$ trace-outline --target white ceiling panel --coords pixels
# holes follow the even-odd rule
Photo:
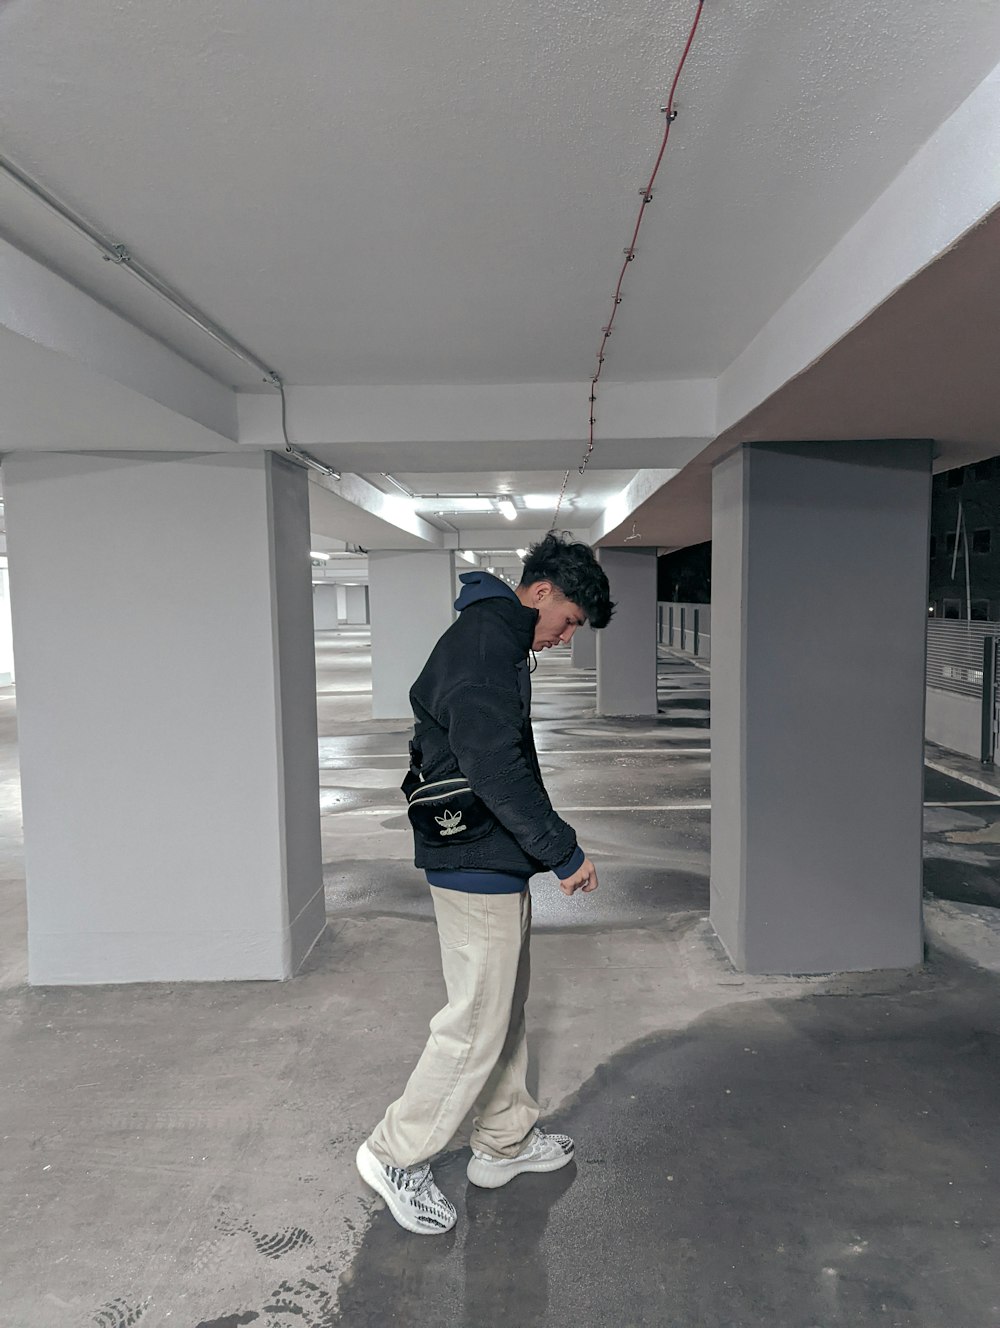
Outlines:
[[[48,0],[47,4],[9,3],[0,10],[0,138],[9,156],[149,264],[294,383],[585,381],[662,123],[658,109],[694,12],[693,2],[545,0],[400,5],[393,0],[183,0],[143,5],[121,0]],[[714,0],[707,7],[679,94],[680,113],[609,352],[609,369],[622,380],[713,374],[721,370],[1000,57],[1000,6],[993,0],[876,0],[862,5]],[[11,208],[8,230],[114,300],[114,275],[99,270],[22,208]],[[194,357],[218,355],[159,311],[136,315],[182,342]]]

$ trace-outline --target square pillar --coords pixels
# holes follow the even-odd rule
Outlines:
[[[599,633],[588,626],[584,626],[575,631],[571,643],[571,662],[574,667],[584,669],[596,669],[597,663],[597,642]]]
[[[922,961],[922,826],[926,619],[932,448],[928,441],[749,445],[718,463],[713,477],[712,659],[712,827],[711,920],[736,967],[755,973],[813,973],[913,966]]]
[[[38,984],[284,978],[295,972],[325,926],[319,828],[317,736],[307,473],[271,454],[183,455],[14,454],[3,461],[11,583],[28,902],[30,982]]]
[[[324,584],[317,584],[313,586],[313,606],[314,628],[317,632],[338,628],[339,623],[338,600],[343,588],[332,582]]]
[[[454,622],[455,578],[454,554],[450,551],[369,551],[369,583],[371,610],[372,718],[413,718],[408,694],[438,638]]]
[[[370,621],[369,608],[369,595],[367,585],[349,584],[344,587],[345,595],[345,622],[350,625],[368,625]]]
[[[600,547],[597,558],[608,577],[615,612],[608,626],[596,632],[597,713],[601,715],[632,716],[655,716],[657,712],[657,565],[655,549]]]

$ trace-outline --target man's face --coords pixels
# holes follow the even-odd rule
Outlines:
[[[537,582],[527,589],[527,601],[529,606],[538,610],[539,615],[531,648],[538,651],[560,644],[569,644],[576,629],[586,623],[586,616],[580,608],[565,597],[561,591],[550,582]]]

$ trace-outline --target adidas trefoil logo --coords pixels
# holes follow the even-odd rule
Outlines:
[[[467,826],[462,821],[462,811],[451,812],[445,811],[442,816],[435,817],[436,823],[441,826],[440,835],[444,837],[455,835],[466,830]]]

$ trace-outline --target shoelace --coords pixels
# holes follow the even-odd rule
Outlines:
[[[429,1163],[410,1172],[407,1177],[405,1188],[418,1195],[426,1190],[431,1177],[431,1171]]]

